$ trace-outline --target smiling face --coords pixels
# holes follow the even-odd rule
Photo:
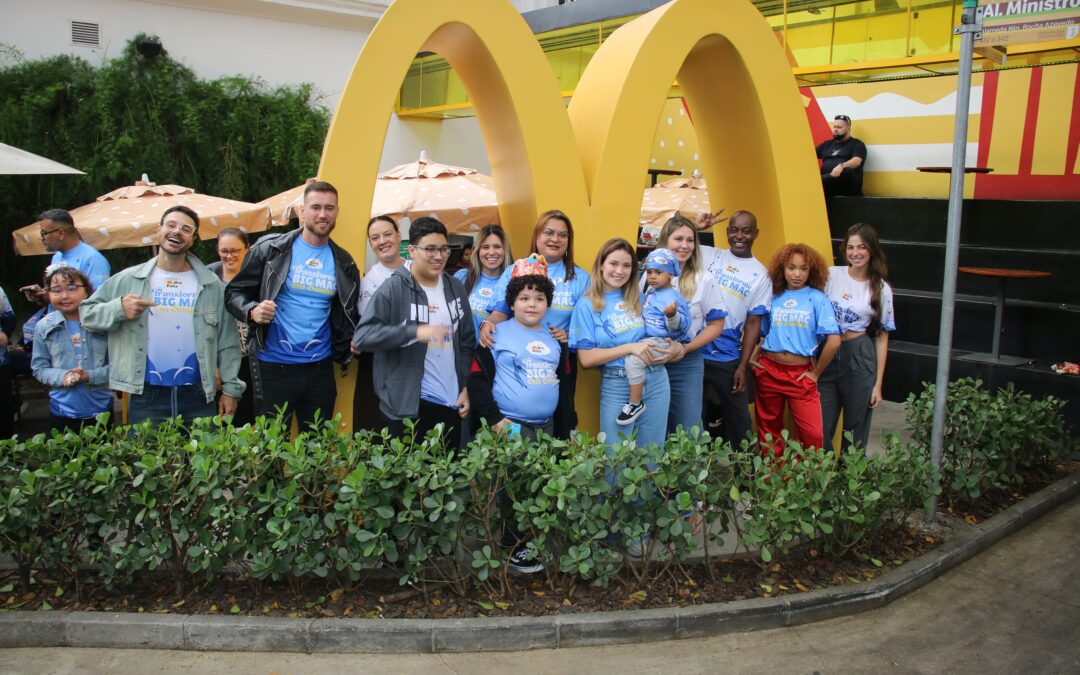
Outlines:
[[[793,253],[785,265],[784,270],[785,281],[789,290],[798,290],[805,286],[810,274],[810,267],[806,259],[802,254]]]
[[[546,314],[548,307],[547,298],[543,291],[525,286],[518,294],[515,299],[512,307],[515,319],[524,326],[531,329],[537,328]]]
[[[752,247],[758,235],[758,229],[753,219],[745,213],[739,213],[731,219],[726,232],[729,249],[734,256],[742,258],[748,258],[752,256]]]
[[[78,307],[88,296],[88,290],[81,280],[69,276],[61,272],[53,275],[47,285],[49,300],[50,304],[68,320],[79,320]]]
[[[196,232],[196,225],[194,220],[185,213],[178,211],[173,211],[166,216],[159,226],[158,233],[159,246],[163,252],[172,255],[181,255],[187,252],[193,245]]]
[[[557,263],[562,260],[568,248],[570,235],[568,226],[560,219],[552,217],[545,221],[537,236],[535,243],[537,251],[544,256],[549,264]]]
[[[414,244],[410,244],[410,252],[413,262],[411,268],[413,275],[428,285],[437,283],[439,275],[443,273],[450,253],[447,237],[439,233],[431,233],[424,236]]]
[[[223,268],[227,274],[234,275],[239,271],[245,256],[247,252],[247,248],[244,244],[238,237],[231,235],[223,235],[218,237],[217,250],[219,258],[222,262]]]
[[[849,264],[856,272],[863,273],[867,270],[870,264],[872,257],[869,247],[865,243],[859,235],[855,234],[850,236],[847,242],[845,250],[845,255]]]
[[[689,260],[694,251],[695,245],[695,238],[693,230],[691,228],[683,226],[674,231],[663,241],[659,242],[658,247],[670,249],[674,254],[681,267]]]
[[[479,244],[478,251],[473,254],[478,255],[482,270],[489,276],[495,276],[499,274],[505,263],[505,248],[503,242],[498,235],[490,234],[484,241]]]
[[[614,250],[603,261],[601,267],[601,278],[605,285],[605,291],[619,290],[628,282],[633,271],[633,260],[629,252],[621,250]]]
[[[385,264],[394,262],[400,257],[400,248],[401,236],[396,226],[391,222],[383,220],[377,220],[369,226],[368,235],[369,242],[379,261]]]
[[[303,227],[310,237],[309,243],[318,244],[324,244],[328,239],[335,226],[338,213],[338,197],[334,193],[313,190],[305,195],[301,213]]]

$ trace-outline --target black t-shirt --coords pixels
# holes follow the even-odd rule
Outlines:
[[[859,188],[861,190],[863,175],[863,169],[865,165],[867,154],[866,146],[862,141],[851,136],[847,141],[841,142],[831,139],[817,146],[816,151],[818,158],[823,160],[821,172],[826,174],[832,171],[837,165],[855,157],[860,157],[863,161],[858,168],[844,170],[852,172]]]

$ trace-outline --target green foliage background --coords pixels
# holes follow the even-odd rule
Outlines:
[[[98,68],[70,55],[17,63],[0,68],[0,141],[83,170],[86,176],[0,176],[0,237],[0,283],[18,307],[17,287],[37,282],[47,262],[46,256],[16,257],[10,232],[36,220],[37,214],[50,207],[76,208],[117,187],[132,184],[145,173],[157,184],[177,183],[207,194],[254,202],[298,184],[316,172],[330,117],[329,111],[313,102],[312,85],[269,89],[259,81],[241,76],[205,81],[164,52],[154,60],[140,56],[134,47],[143,36],[138,34],[126,46],[121,55]],[[148,248],[105,252],[115,271],[148,258]],[[211,242],[198,244],[195,252],[208,262],[216,259]]]

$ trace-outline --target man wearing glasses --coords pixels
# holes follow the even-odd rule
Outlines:
[[[829,197],[838,195],[857,196],[862,194],[863,168],[867,155],[866,146],[862,141],[851,136],[851,119],[846,115],[836,115],[832,125],[833,138],[818,145],[816,149],[817,157],[822,160],[821,176],[825,196]]]
[[[67,266],[78,270],[87,276],[94,290],[99,288],[111,274],[111,268],[105,257],[97,250],[83,241],[70,214],[64,209],[49,209],[40,215],[40,236],[45,248],[54,254],[50,262],[50,266]],[[35,302],[48,294],[37,284],[20,289],[30,302]]]
[[[407,431],[403,420],[414,420],[416,438],[420,439],[429,430],[442,423],[448,449],[455,451],[460,443],[461,421],[468,415],[470,407],[466,383],[476,340],[468,296],[462,283],[446,269],[450,251],[446,227],[435,218],[423,217],[411,223],[409,252],[413,262],[410,268],[399,267],[375,293],[356,331],[353,343],[354,349],[374,353],[374,385],[384,422],[394,435],[403,436]]]
[[[230,314],[249,325],[249,348],[256,357],[250,359],[256,415],[276,415],[279,408],[284,409],[286,424],[296,415],[299,428],[304,431],[319,416],[323,421],[332,417],[337,393],[332,363],[338,362],[344,371],[352,357],[349,345],[358,320],[359,270],[352,257],[330,238],[338,216],[338,193],[333,184],[316,180],[305,187],[300,229],[260,239],[250,250],[239,272],[226,287],[226,300]]]
[[[82,326],[89,331],[108,332],[110,388],[131,394],[127,420],[133,424],[146,420],[161,421],[179,416],[188,421],[200,417],[232,415],[246,386],[238,377],[241,356],[236,324],[225,317],[223,283],[190,252],[196,238],[200,217],[187,206],[174,206],[164,211],[158,229],[159,255],[146,262],[123,270],[109,279],[79,307]],[[215,406],[219,376],[223,394]]]

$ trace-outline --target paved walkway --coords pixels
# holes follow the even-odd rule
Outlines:
[[[352,672],[405,674],[524,673],[604,673],[779,673],[1053,673],[1080,672],[1080,579],[1076,562],[1080,557],[1080,500],[1074,500],[929,585],[880,610],[799,627],[729,635],[706,639],[605,647],[508,653],[434,655],[315,655],[260,653],[202,653],[141,650],[19,649],[0,651],[0,673],[287,673],[325,673]]]

